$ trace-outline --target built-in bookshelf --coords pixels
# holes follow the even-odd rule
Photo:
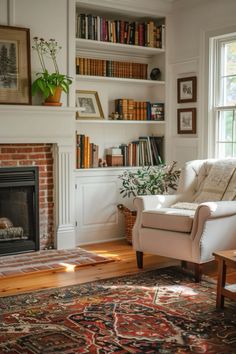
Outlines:
[[[76,205],[78,223],[77,230],[78,243],[86,243],[118,238],[122,236],[122,229],[123,221],[117,210],[116,205],[121,202],[119,190],[120,184],[118,176],[125,169],[136,169],[143,165],[156,165],[165,161],[165,128],[167,119],[165,106],[166,76],[165,70],[166,64],[166,28],[165,17],[151,10],[143,11],[129,5],[123,6],[116,2],[101,0],[95,4],[92,0],[78,0],[76,4],[76,37],[75,41],[76,51],[75,59],[76,85],[76,92],[97,92],[102,110],[101,120],[78,116],[75,123],[76,133],[75,164],[75,179],[77,187],[76,198]],[[150,75],[154,68],[160,69],[160,75],[153,80]],[[128,206],[130,201],[125,201]]]
[[[76,125],[77,134],[88,135],[95,145],[99,145],[99,158],[106,159],[106,150],[114,145],[128,144],[137,138],[132,131],[132,125],[127,128],[128,121],[140,121],[138,131],[140,136],[165,136],[165,130],[165,38],[165,17],[151,17],[143,19],[143,14],[138,14],[128,13],[122,8],[122,12],[111,9],[104,11],[104,7],[98,5],[92,8],[86,5],[86,2],[78,2],[76,10],[76,67],[77,89],[81,91],[97,91],[102,105],[104,120],[110,122],[102,132],[96,121],[86,119],[84,122],[77,120]],[[157,66],[162,74],[155,80],[150,80],[150,72]],[[106,130],[107,136],[103,137]],[[92,124],[96,125],[91,129]]]

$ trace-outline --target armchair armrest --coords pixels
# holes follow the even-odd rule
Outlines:
[[[141,228],[142,222],[142,211],[147,210],[159,209],[163,207],[167,207],[180,200],[181,196],[182,195],[178,194],[176,195],[153,195],[139,196],[135,198],[133,203],[135,208],[137,211],[137,215],[136,219],[135,224],[132,231],[133,246],[137,251],[139,248],[139,229]]]
[[[195,238],[196,234],[202,234],[203,228],[205,223],[209,220],[231,216],[236,215],[236,201],[218,201],[216,202],[207,202],[199,204],[198,208],[196,210],[193,222],[193,226],[191,234],[193,240]]]
[[[181,196],[180,194],[178,194],[173,195],[148,195],[135,197],[134,202],[134,206],[138,213],[144,210],[146,210],[159,209],[163,207],[168,207],[179,200]]]

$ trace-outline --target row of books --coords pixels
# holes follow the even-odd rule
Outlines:
[[[94,144],[95,143],[90,142],[90,137],[87,136],[83,134],[77,134],[76,137],[76,168],[80,169],[81,168],[94,168],[98,167],[99,163],[99,149],[98,145]]]
[[[118,115],[119,119],[128,120],[144,120],[163,121],[164,119],[164,103],[152,103],[148,101],[136,101],[133,99],[127,99],[121,98],[123,99],[116,99],[115,102],[115,111]]]
[[[128,144],[121,144],[119,148],[123,157],[123,166],[151,166],[161,164],[163,163],[163,137],[157,136],[140,136],[137,140],[133,141]],[[99,150],[98,145],[90,142],[90,138],[83,134],[77,134],[76,139],[76,168],[80,169],[87,168],[95,168],[99,167],[99,155],[98,157]]]
[[[143,22],[139,22],[119,20],[110,20],[104,17],[100,16],[94,16],[90,14],[78,14],[77,19],[77,37],[79,38],[95,40],[109,42],[142,46],[152,47],[157,48],[164,48],[165,36],[165,25],[156,23],[152,20]]]
[[[147,72],[148,66],[147,64],[130,62],[125,62],[108,60],[94,59],[76,57],[76,74],[83,75],[101,76],[110,77],[126,78],[141,79],[147,79]]]
[[[137,140],[132,142],[128,144],[121,144],[120,147],[122,152],[123,158],[123,166],[151,166],[158,165],[163,163],[163,142],[164,138],[161,136],[141,136]]]

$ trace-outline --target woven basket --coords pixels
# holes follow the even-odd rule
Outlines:
[[[125,235],[126,239],[129,244],[132,244],[132,230],[135,223],[137,212],[129,209],[122,204],[118,204],[117,207],[122,214],[124,215],[125,221]]]

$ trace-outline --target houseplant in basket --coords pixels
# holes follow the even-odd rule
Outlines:
[[[120,189],[120,192],[123,197],[134,197],[140,195],[144,195],[167,194],[172,191],[177,189],[178,182],[180,174],[180,169],[176,169],[176,162],[174,162],[170,165],[166,165],[164,164],[156,166],[141,167],[136,170],[126,170],[118,177],[121,181],[122,185]],[[118,204],[118,209],[124,214],[125,218],[126,238],[129,243],[132,243],[132,229],[134,225],[136,217],[136,211],[130,209],[126,207],[122,204]]]
[[[36,74],[36,78],[32,85],[32,94],[35,95],[37,91],[41,92],[45,100],[44,105],[59,106],[62,104],[60,101],[62,90],[67,94],[69,90],[69,86],[72,82],[72,79],[68,75],[62,74],[59,71],[57,60],[57,54],[61,48],[58,43],[55,39],[51,39],[47,41],[42,38],[34,37],[33,39],[34,43],[32,47],[37,53],[40,63],[42,70],[43,71]],[[53,62],[54,72],[50,73],[49,72],[46,66],[45,58],[50,58],[48,59]]]

